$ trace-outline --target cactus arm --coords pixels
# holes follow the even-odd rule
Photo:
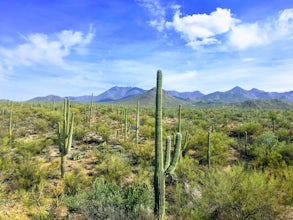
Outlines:
[[[73,129],[74,129],[73,125],[74,117],[74,113],[71,114],[71,119],[69,132],[68,137],[69,135],[68,140],[68,146],[67,144],[65,154],[67,154],[70,150],[72,145]]]
[[[177,165],[177,163],[178,163],[181,152],[181,141],[182,137],[181,133],[177,133],[176,136],[176,143],[174,148],[174,152],[171,163],[167,170],[167,173],[173,174]]]
[[[178,132],[181,133],[181,111],[182,107],[180,103],[178,111]]]
[[[166,146],[165,159],[164,170],[166,171],[170,165],[171,148],[171,138],[172,137],[168,136],[166,138]]]

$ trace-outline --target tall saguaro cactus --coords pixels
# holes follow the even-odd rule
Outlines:
[[[140,125],[139,110],[139,101],[137,101],[136,117],[136,146],[138,146],[139,138],[139,129]]]
[[[163,163],[163,155],[162,132],[162,71],[158,69],[157,74],[156,97],[156,101],[155,124],[155,167],[154,180],[155,202],[155,210],[154,208],[155,216],[159,219],[164,219],[165,211],[165,177]]]
[[[64,101],[63,117],[63,121],[62,125],[59,121],[58,126],[58,146],[60,154],[61,162],[61,167],[60,165],[61,173],[61,178],[64,178],[65,172],[65,157],[68,153],[70,150],[72,145],[73,127],[74,117],[74,113],[71,113],[71,117],[70,114],[70,103],[68,98],[67,97]]]
[[[128,136],[128,116],[127,109],[125,109],[124,112],[124,140],[127,140]]]
[[[174,145],[174,152],[171,160],[171,137],[167,135],[166,142],[165,163],[164,160],[164,156],[162,138],[162,71],[158,69],[157,74],[156,101],[155,126],[155,167],[154,180],[155,202],[155,207],[154,211],[157,219],[164,219],[165,213],[165,179],[167,174],[173,174],[174,172],[182,152],[181,148],[181,144],[182,136],[180,132],[177,133]],[[178,129],[182,126],[179,118],[179,122]],[[181,106],[179,106],[180,112],[181,115]]]
[[[13,134],[12,120],[12,116],[13,114],[11,109],[10,113],[9,122],[9,140],[10,146],[12,144]]]
[[[93,102],[94,96],[93,98],[93,94],[92,92],[91,98],[91,102],[89,108],[90,106],[89,117],[89,127],[91,130],[92,124],[93,110]]]

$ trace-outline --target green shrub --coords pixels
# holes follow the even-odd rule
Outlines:
[[[89,179],[85,173],[78,169],[74,169],[73,171],[67,173],[64,178],[63,182],[64,186],[64,194],[68,195],[69,196],[73,196],[75,195],[82,190],[85,190],[86,188],[89,184]]]
[[[48,172],[40,165],[44,162],[40,160],[28,160],[24,159],[20,161],[21,162],[15,164],[14,172],[12,175],[13,180],[13,184],[10,186],[14,189],[23,189],[28,190],[37,185],[38,185],[47,178]]]
[[[284,148],[284,143],[282,143],[278,142],[278,140],[276,136],[273,132],[265,132],[256,138],[254,145],[252,147],[249,151],[249,155],[254,157],[253,165],[256,167],[260,168],[271,167],[275,167],[275,168],[284,164],[284,162],[280,153],[280,149]]]
[[[175,196],[175,202],[174,207],[180,210],[180,218],[185,219],[268,219],[274,219],[279,213],[281,209],[275,205],[280,203],[277,193],[277,182],[274,178],[269,176],[269,174],[257,171],[246,171],[240,166],[235,166],[229,171],[222,171],[214,169],[204,172],[198,172],[198,185],[192,187],[185,184],[181,184],[176,187]],[[171,214],[176,215],[176,213]]]
[[[91,191],[83,194],[84,195],[76,195],[75,197],[67,198],[65,197],[63,200],[66,205],[69,206],[69,210],[73,210],[78,212],[84,215],[86,219],[150,219],[152,211],[150,211],[150,207],[152,207],[152,202],[153,200],[151,187],[145,184],[135,184],[132,186],[125,187],[121,187],[113,183],[107,182],[102,179],[98,179],[94,181]]]

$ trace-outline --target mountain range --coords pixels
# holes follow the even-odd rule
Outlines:
[[[281,93],[275,92],[267,92],[254,88],[250,90],[246,90],[241,88],[237,86],[228,91],[222,92],[216,92],[208,94],[204,94],[199,91],[187,92],[168,91],[164,91],[164,101],[166,105],[178,105],[176,104],[190,105],[198,103],[226,103],[224,104],[244,102],[250,100],[279,100],[287,102],[293,103],[293,91],[285,92]],[[141,104],[150,105],[154,104],[155,97],[155,89],[147,90],[135,87],[119,87],[115,86],[104,92],[96,96],[93,96],[95,102],[116,102],[130,104],[134,104],[139,100]],[[53,101],[58,102],[63,100],[63,98],[58,96],[51,95],[44,97],[37,97],[27,101],[32,102]],[[86,96],[69,97],[71,101],[80,102],[91,102],[91,95],[84,95]]]

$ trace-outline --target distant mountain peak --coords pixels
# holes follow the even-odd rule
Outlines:
[[[267,92],[254,88],[250,90],[246,90],[238,86],[237,86],[225,92],[216,92],[205,95],[198,91],[190,92],[185,92],[169,91],[163,90],[163,95],[169,100],[168,103],[171,104],[178,102],[178,99],[185,102],[194,100],[200,101],[206,103],[231,103],[242,102],[248,100],[271,100],[276,99],[291,102],[293,102],[293,91],[283,92]],[[146,91],[146,90],[136,87],[125,87],[115,86],[97,96],[94,96],[94,102],[105,102],[118,101],[126,99],[143,94],[144,92],[149,92],[140,98],[147,100],[152,100],[148,96],[154,97],[156,92],[156,87]],[[58,96],[51,95],[44,97],[37,97],[27,101],[48,102],[56,102],[63,101],[64,98]],[[87,96],[70,97],[71,100],[77,102],[91,102],[91,95],[85,95]],[[170,97],[176,98],[177,100],[171,99]]]
[[[229,92],[240,92],[247,91],[242,88],[238,86],[236,86],[230,90],[226,91]]]

